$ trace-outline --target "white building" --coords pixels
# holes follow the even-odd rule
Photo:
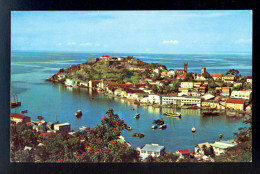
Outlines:
[[[193,88],[193,84],[194,86],[193,82],[181,82],[181,88]]]
[[[175,74],[174,70],[169,70],[167,74],[168,77],[174,77],[175,75]]]
[[[55,124],[54,126],[54,130],[57,131],[63,132],[67,133],[70,132],[70,123],[63,123],[61,124]]]
[[[220,156],[218,155],[225,153],[228,147],[229,148],[237,145],[236,141],[235,143],[234,140],[230,140],[224,141],[225,140],[221,140],[219,141],[214,141],[216,142],[210,145],[212,146],[216,156]]]
[[[139,148],[138,146],[136,150],[139,151],[141,158],[144,159],[148,157],[150,155],[154,157],[156,156],[158,157],[163,155],[167,152],[165,152],[165,147],[163,146],[158,145],[160,144],[148,144],[144,145],[145,146]]]
[[[148,99],[149,103],[154,104],[161,104],[162,98],[160,95],[148,95]]]
[[[66,79],[65,84],[67,86],[73,86],[74,85],[74,81],[70,79]]]
[[[231,98],[240,99],[245,99],[249,100],[250,99],[252,95],[252,91],[232,91],[230,98],[231,96]]]
[[[184,96],[186,97],[181,96],[167,95],[163,96],[162,97],[162,104],[164,105],[168,104],[181,105],[181,106],[186,105],[195,105],[199,107],[201,107],[201,99],[200,97]]]

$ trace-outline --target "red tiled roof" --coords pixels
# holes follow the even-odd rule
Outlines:
[[[187,149],[183,149],[185,150],[178,150],[182,155],[189,154],[190,154],[189,150]]]
[[[23,119],[28,118],[28,116],[23,115],[16,113],[11,113],[11,117],[13,117]]]
[[[222,90],[229,90],[231,88],[227,87],[222,87]]]
[[[44,137],[48,135],[48,136],[54,134],[54,132],[49,132],[47,133],[40,133],[40,136],[44,136]]]
[[[103,57],[111,57],[107,55],[102,55],[104,56],[100,56]]]
[[[224,76],[223,74],[219,74],[209,73],[211,77],[219,77],[217,78],[221,77],[225,77]]]
[[[244,104],[244,100],[240,99],[228,99],[227,98],[226,103],[231,103],[240,104]]]
[[[179,75],[178,75],[177,74],[177,78],[183,78],[184,80],[185,76]]]
[[[247,79],[252,79],[252,76],[247,76],[246,80]]]

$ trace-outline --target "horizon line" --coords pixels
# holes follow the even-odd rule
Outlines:
[[[217,53],[222,54],[252,54],[252,51],[244,52],[237,52],[219,51],[201,51],[203,52],[193,51],[194,52],[189,51],[185,52],[186,51],[176,52],[137,52],[121,51],[123,52],[115,51],[76,51],[70,50],[72,51],[64,50],[11,50],[11,52],[64,52],[85,53],[112,53],[110,54],[119,53],[125,53],[123,54],[132,53],[130,54],[134,53],[151,54],[185,54],[213,54]]]

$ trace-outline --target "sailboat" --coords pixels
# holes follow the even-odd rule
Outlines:
[[[191,130],[193,134],[194,132],[195,134],[196,130],[194,126],[194,124],[195,120],[193,123],[193,128]]]
[[[15,101],[11,102],[11,106],[12,108],[15,107],[21,106],[21,102],[18,101],[18,96],[14,94],[13,95],[14,100]],[[15,97],[16,97],[16,98],[15,99]]]

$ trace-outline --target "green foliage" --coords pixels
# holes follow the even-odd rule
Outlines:
[[[226,75],[231,74],[237,76],[239,73],[239,71],[235,69],[231,69],[227,71]]]
[[[192,81],[194,79],[192,73],[188,73],[185,75],[185,79],[183,80],[188,81]]]
[[[32,132],[31,128],[22,123],[16,125],[11,127],[11,141],[14,145],[11,151],[11,157],[12,161],[32,162],[37,159],[41,162],[138,162],[140,161],[138,153],[136,150],[131,148],[127,142],[119,141],[119,136],[121,135],[121,131],[127,127],[125,121],[119,118],[118,114],[114,114],[113,109],[110,109],[106,112],[107,116],[102,117],[101,124],[91,129],[88,129],[82,132],[76,132],[73,136],[65,133],[56,133],[43,138],[38,137],[36,133]],[[32,147],[35,149],[31,152],[27,152],[23,151],[24,145]],[[38,141],[40,141],[45,145],[41,146],[38,146]]]

